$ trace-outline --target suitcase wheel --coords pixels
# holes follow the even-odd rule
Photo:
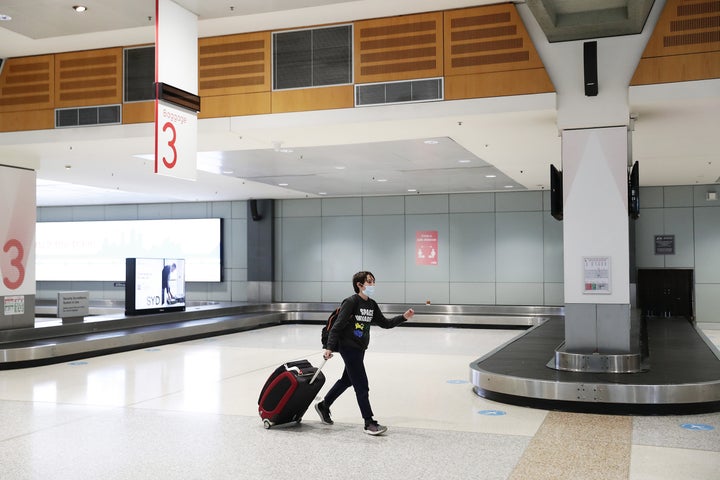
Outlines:
[[[270,420],[266,419],[263,420],[263,425],[265,429],[270,429],[272,425],[272,423]]]

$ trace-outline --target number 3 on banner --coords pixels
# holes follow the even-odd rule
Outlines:
[[[16,256],[10,260],[10,266],[17,268],[17,279],[13,282],[7,277],[3,277],[3,282],[6,287],[11,290],[15,290],[23,284],[25,275],[25,270],[22,264],[22,261],[24,257],[24,249],[22,243],[16,239],[10,239],[5,244],[2,252],[9,253],[11,249],[15,249]]]
[[[176,131],[174,125],[170,122],[166,122],[163,126],[163,132],[169,129],[172,131],[172,139],[166,143],[171,148],[173,155],[172,161],[168,161],[164,155],[162,159],[164,164],[166,168],[171,169],[174,167],[177,161],[177,151],[175,146],[176,140]]]

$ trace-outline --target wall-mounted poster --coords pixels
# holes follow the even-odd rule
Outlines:
[[[610,257],[583,257],[584,281],[584,286],[583,293],[588,294],[607,294],[611,293],[610,268]]]
[[[438,265],[438,233],[437,229],[432,231],[416,231],[416,265]]]

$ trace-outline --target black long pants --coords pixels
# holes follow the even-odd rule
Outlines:
[[[369,399],[369,385],[364,363],[365,350],[353,349],[350,348],[346,349],[341,348],[339,352],[345,364],[345,368],[341,377],[331,388],[324,398],[324,402],[328,407],[346,390],[351,386],[354,388],[358,404],[363,418],[367,421],[373,418],[373,414]]]

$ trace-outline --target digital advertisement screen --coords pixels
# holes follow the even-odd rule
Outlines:
[[[125,281],[125,258],[182,258],[186,261],[185,281],[196,282],[222,282],[222,220],[218,218],[206,219],[181,219],[110,221],[48,222],[36,223],[36,281]]]
[[[185,309],[185,259],[167,258],[127,258],[126,263],[126,278],[125,282],[126,294],[126,314],[134,314],[173,311],[180,311]]]

